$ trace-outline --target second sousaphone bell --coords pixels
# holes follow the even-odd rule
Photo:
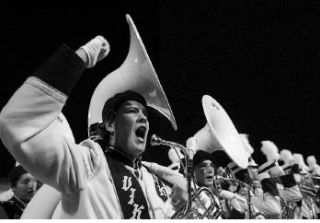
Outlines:
[[[248,165],[248,159],[250,155],[246,150],[243,145],[239,134],[230,118],[221,105],[214,99],[208,95],[204,95],[202,98],[202,104],[205,115],[208,123],[193,136],[196,140],[197,144],[197,150],[203,150],[207,152],[211,153],[218,150],[222,150],[226,152],[229,157],[240,167],[245,169]]]

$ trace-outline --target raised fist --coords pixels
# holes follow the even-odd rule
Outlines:
[[[102,36],[98,35],[87,43],[81,47],[86,53],[86,55],[88,60],[86,64],[86,67],[89,68],[94,67],[96,63],[102,59],[107,56],[110,50],[110,46],[107,40]]]

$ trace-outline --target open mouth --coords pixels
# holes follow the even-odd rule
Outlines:
[[[34,190],[27,190],[27,194],[33,194],[34,192]]]
[[[144,141],[145,140],[146,130],[147,130],[145,126],[141,126],[137,128],[135,132],[136,137],[141,141]]]
[[[213,180],[214,179],[213,176],[206,176],[205,179],[209,180]]]

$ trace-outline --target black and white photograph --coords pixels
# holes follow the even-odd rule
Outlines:
[[[29,7],[3,6],[0,16],[0,84],[0,219],[276,219],[320,219],[320,1],[229,1],[119,1],[100,5],[69,7],[57,4]]]

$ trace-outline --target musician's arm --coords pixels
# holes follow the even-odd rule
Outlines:
[[[247,208],[247,203],[246,199],[245,199],[237,194],[229,191],[223,190],[222,189],[219,195],[220,197],[229,201],[233,208],[240,212],[244,212],[246,211],[248,207]]]
[[[282,183],[282,186],[281,184],[277,184],[280,196],[285,200],[291,202],[298,202],[302,200],[302,195],[293,174],[288,174],[279,177]]]
[[[264,193],[263,196],[264,197],[252,197],[251,203],[262,213],[268,218],[280,218],[281,214],[281,208],[280,197],[276,196],[272,196],[274,195],[268,193]]]
[[[75,52],[63,45],[56,53],[29,78],[25,82],[14,94],[1,112],[0,117],[0,135],[2,140],[6,147],[16,160],[24,166],[29,172],[42,181],[65,193],[78,189],[83,184],[81,174],[85,175],[90,168],[84,165],[90,162],[82,162],[91,156],[97,152],[90,152],[82,146],[76,145],[73,140],[66,136],[59,116],[69,94],[84,70],[86,61],[81,59],[81,55],[85,56],[82,50]]]
[[[269,178],[264,178],[261,182],[263,192],[262,196],[253,196],[251,199],[251,203],[261,212],[268,218],[279,218],[281,214],[281,205],[280,200],[279,193],[277,189],[276,184],[273,180]]]

